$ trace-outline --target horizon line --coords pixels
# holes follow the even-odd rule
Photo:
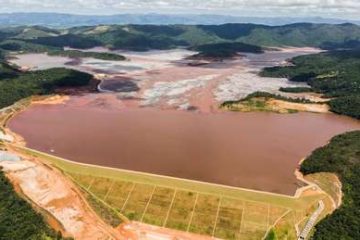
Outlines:
[[[110,16],[133,15],[155,15],[178,16],[218,16],[238,18],[252,18],[256,19],[258,18],[275,19],[279,19],[283,18],[288,19],[301,19],[305,18],[331,20],[354,21],[360,21],[360,19],[344,18],[333,16],[335,17],[329,17],[317,15],[303,16],[295,16],[297,17],[283,15],[277,16],[268,16],[264,17],[259,15],[254,16],[242,15],[237,15],[231,14],[210,12],[208,13],[187,13],[183,12],[175,13],[169,12],[171,13],[155,12],[141,12],[133,11],[118,13],[108,13],[110,14],[102,13],[77,13],[57,11],[52,10],[46,11],[1,11],[0,9],[0,14],[55,14],[64,15],[87,16],[91,16],[106,17]]]

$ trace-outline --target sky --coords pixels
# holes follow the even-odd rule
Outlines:
[[[0,12],[55,12],[79,14],[94,14],[103,15],[127,13],[169,13],[214,14],[219,14],[241,16],[259,17],[263,16],[270,17],[300,17],[313,16],[349,19],[360,19],[360,0],[0,0]]]

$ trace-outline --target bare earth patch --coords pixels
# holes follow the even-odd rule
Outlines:
[[[0,164],[15,186],[18,186],[22,193],[26,195],[29,199],[39,207],[45,210],[55,217],[61,224],[64,229],[66,234],[80,240],[103,239],[121,239],[121,234],[105,224],[88,206],[74,185],[64,177],[62,173],[43,164],[34,160],[22,160],[20,161],[1,161]]]
[[[223,106],[223,109],[234,111],[245,112],[261,111],[264,112],[287,113],[302,112],[325,113],[329,113],[329,106],[324,103],[301,103],[289,102],[284,100],[280,100],[272,98],[257,97],[253,98],[247,100],[241,101]]]
[[[119,230],[122,231],[131,232],[133,238],[137,239],[158,240],[172,240],[176,239],[187,240],[216,240],[217,238],[212,237],[208,236],[185,232],[186,231],[181,231],[150,225],[138,222],[131,222],[120,226]]]
[[[326,104],[301,103],[297,103],[289,102],[281,100],[272,99],[267,102],[267,103],[270,108],[277,112],[287,112],[292,110],[304,112],[325,113],[329,112],[329,106]]]
[[[70,97],[66,95],[54,95],[46,97],[37,99],[33,99],[31,103],[34,104],[52,105],[63,104],[70,99]]]

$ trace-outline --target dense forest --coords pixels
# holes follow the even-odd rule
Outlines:
[[[97,41],[92,37],[88,36],[77,35],[71,34],[67,34],[65,35],[51,36],[45,37],[41,37],[33,39],[27,40],[27,42],[37,44],[54,47],[69,47],[83,49],[95,47],[101,45],[101,43]]]
[[[360,119],[360,50],[355,49],[351,50],[339,50],[304,56],[296,57],[291,60],[293,66],[266,68],[261,74],[262,76],[275,77],[286,77],[293,81],[298,81],[307,82],[314,92],[321,93],[326,97],[332,98],[329,102],[331,111]]]
[[[223,43],[219,43],[207,44],[197,46],[192,49],[199,52],[200,53],[196,55],[193,57],[210,58],[229,58],[237,56],[239,52],[248,53],[263,53],[263,49],[261,47],[253,45],[243,43],[239,42],[227,42]]]
[[[355,131],[334,137],[328,145],[316,150],[302,163],[301,170],[304,174],[308,174],[320,172],[329,172],[336,173],[340,178],[343,185],[342,189],[344,194],[342,205],[332,214],[328,216],[316,225],[314,235],[311,239],[318,240],[328,240],[351,239],[360,239],[360,152],[360,131]]]
[[[40,214],[35,212],[32,208],[31,205],[21,198],[14,190],[12,185],[0,168],[0,240],[48,240],[53,239],[59,240],[64,239],[61,235],[61,233],[57,233],[48,227],[43,218]]]
[[[18,76],[20,72],[14,67],[10,65],[3,61],[2,63],[0,59],[0,82],[1,80],[1,79],[12,78]]]
[[[60,56],[72,58],[92,58],[104,60],[118,61],[122,61],[126,59],[124,56],[118,54],[103,52],[91,52],[75,50],[53,50],[48,52],[48,55],[53,56]]]
[[[70,34],[55,36],[44,37],[28,40],[29,43],[39,44],[48,46],[53,47],[68,47],[82,49],[86,49],[101,46],[107,47],[114,50],[119,49],[138,51],[145,51],[153,49],[169,49],[181,46],[186,46],[187,44],[185,42],[174,39],[165,35],[159,35],[161,36],[144,34],[136,33],[138,34],[129,33],[123,30],[119,29],[116,31],[106,32],[102,32],[95,34]]]
[[[258,91],[259,92],[255,92],[248,95],[244,98],[240,100],[228,101],[223,102],[220,106],[221,108],[226,107],[231,107],[231,105],[236,104],[250,100],[254,98],[258,98],[273,99],[281,100],[289,102],[300,103],[313,103],[313,102],[307,99],[303,98],[289,98],[281,95]]]
[[[28,53],[26,52],[35,53],[40,53],[55,50],[62,50],[62,48],[49,46],[34,43],[28,42],[24,40],[18,40],[9,39],[2,41],[0,44],[0,49],[4,51],[5,53],[10,52],[21,52]]]
[[[358,39],[354,39],[356,40],[346,40],[343,42],[335,43],[337,42],[326,42],[322,44],[321,48],[327,50],[347,49],[360,49],[360,40]]]
[[[311,92],[313,91],[312,88],[308,87],[281,87],[279,90],[282,92],[294,93],[298,93]]]
[[[0,108],[6,107],[23,98],[28,97],[32,95],[47,94],[52,93],[56,88],[63,87],[76,87],[88,85],[92,77],[90,74],[84,73],[69,69],[61,68],[55,68],[53,69],[29,72],[18,74],[18,72],[14,72],[14,76],[9,78],[0,78]]]

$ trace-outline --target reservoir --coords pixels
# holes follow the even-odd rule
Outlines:
[[[300,185],[294,174],[300,160],[308,155],[315,149],[325,144],[335,135],[351,130],[360,129],[360,122],[346,117],[330,114],[298,113],[294,114],[256,113],[235,113],[231,112],[205,113],[147,108],[125,108],[115,107],[97,100],[101,94],[94,94],[92,103],[84,103],[85,96],[72,97],[66,104],[50,105],[33,105],[18,115],[9,122],[10,129],[24,137],[28,147],[78,162],[189,179],[285,194],[293,194]]]

